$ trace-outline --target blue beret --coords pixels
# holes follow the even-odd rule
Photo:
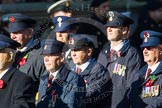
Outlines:
[[[1,17],[1,26],[5,27],[6,25],[8,27],[9,20],[9,16],[21,14],[19,13],[8,13],[10,14],[5,14],[2,16]]]
[[[0,49],[7,48],[11,48],[16,50],[16,48],[21,46],[22,45],[17,42],[4,35],[0,34]]]
[[[108,16],[105,16],[109,19],[108,20],[106,24],[107,27],[118,27],[127,26],[134,23],[134,21],[128,17],[124,15],[121,14],[121,13],[114,11],[109,11],[105,14]]]
[[[69,19],[70,21],[71,17],[63,16],[56,16],[58,17],[54,17],[52,20],[55,26],[54,31],[57,32],[65,31],[70,30],[70,25],[68,21]]]
[[[86,34],[70,34],[69,36],[69,40],[68,45],[71,50],[72,48],[72,50],[81,48],[86,47],[94,47],[93,41],[89,39],[91,38],[87,38],[90,36]]]
[[[64,46],[64,43],[56,40],[54,39],[46,39],[45,42],[42,53],[42,55],[50,54],[61,53]]]
[[[107,2],[109,1],[107,0],[93,0],[91,3],[91,7],[97,7],[101,5],[102,3]]]
[[[150,30],[146,30],[142,32],[141,32],[140,36],[143,40],[143,44],[142,42],[141,47],[146,47],[155,46],[162,43],[162,33]]]
[[[33,28],[35,26],[36,22],[37,21],[27,16],[20,14],[16,14],[18,15],[12,15],[7,18],[9,18],[8,21],[9,19],[8,31],[11,32],[16,32],[20,30],[22,30],[28,28]]]

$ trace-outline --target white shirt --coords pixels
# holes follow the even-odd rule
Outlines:
[[[10,68],[11,67],[8,68],[1,73],[0,74],[0,79],[2,79],[2,78],[5,74]]]
[[[160,63],[159,61],[158,63],[157,63],[152,66],[148,66],[147,70],[150,69],[153,71],[150,73],[152,73],[156,70]]]
[[[55,77],[51,80],[53,81],[55,78],[56,80],[56,77],[62,67],[61,68],[54,72],[50,72],[50,75],[53,75]]]
[[[117,45],[117,46],[109,48],[112,50],[112,49],[118,52],[124,45],[124,42],[121,43]]]
[[[33,40],[34,42],[33,37],[26,46],[19,50],[20,52],[24,52],[33,42]]]
[[[81,65],[80,66],[76,65],[76,70],[78,67],[81,68],[81,72],[82,72],[87,68],[90,63],[91,59],[88,60],[88,61]]]

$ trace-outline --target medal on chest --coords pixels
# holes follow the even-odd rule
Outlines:
[[[57,95],[56,94],[56,90],[52,90],[49,98],[49,106],[52,108],[55,106]]]
[[[154,85],[156,86],[151,86],[145,87],[147,86],[143,87],[142,93],[142,97],[145,98],[151,97],[158,96],[160,92],[160,86],[158,85]]]
[[[126,72],[126,66],[116,63],[113,70],[113,74],[117,74],[121,76],[125,76]]]
[[[149,80],[146,82],[144,87],[143,88],[142,93],[142,97],[146,98],[147,97],[151,97],[158,96],[160,92],[160,86],[158,85],[153,85],[155,80],[155,75],[151,75]]]

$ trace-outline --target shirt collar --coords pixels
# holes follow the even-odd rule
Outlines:
[[[118,52],[124,45],[124,42],[121,42],[121,43],[114,47],[109,48],[112,50],[112,49]]]
[[[50,72],[50,75],[53,75],[55,80],[57,76],[57,75],[62,67],[60,68],[56,71],[54,72]]]
[[[7,69],[3,71],[0,75],[0,79],[2,79],[2,77],[6,74],[4,73],[8,73],[7,72],[10,68],[9,66]]]
[[[159,61],[158,63],[157,63],[152,66],[148,66],[148,69],[146,70],[150,69],[152,70],[151,74],[152,73],[156,70],[160,63]]]
[[[32,38],[26,46],[19,50],[21,52],[23,52],[28,49],[26,48],[30,48],[28,47],[31,46],[33,43],[34,39]]]
[[[76,70],[77,68],[77,67],[81,68],[81,72],[82,72],[87,68],[91,61],[91,57],[88,61],[83,64],[78,66],[78,65],[76,65]]]

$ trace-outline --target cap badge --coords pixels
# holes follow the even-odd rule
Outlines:
[[[69,44],[73,45],[74,43],[74,39],[72,38],[69,39]]]
[[[58,26],[61,27],[62,23],[62,18],[60,16],[57,20],[58,22]]]
[[[114,13],[115,12],[110,11],[109,14],[110,18],[109,16],[109,21],[113,21]]]
[[[69,4],[69,0],[66,0],[66,7],[69,7],[70,3]]]
[[[46,44],[44,47],[44,50],[46,50],[48,46]]]
[[[144,32],[144,42],[147,42],[149,37],[150,37],[149,33],[148,32]]]
[[[15,20],[15,19],[12,15],[10,18],[9,16],[9,21],[13,23]]]

